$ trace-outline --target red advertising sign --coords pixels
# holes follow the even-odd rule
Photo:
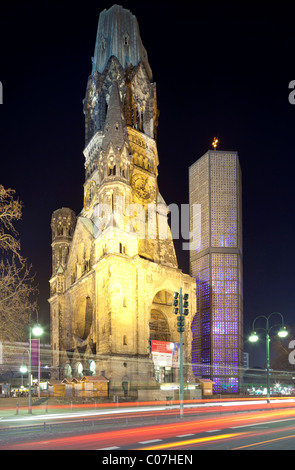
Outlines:
[[[161,341],[152,340],[151,342],[152,346],[152,353],[159,353],[168,354],[172,354],[173,350],[172,344],[171,342],[167,342]]]
[[[154,364],[155,365],[161,367],[171,367],[172,365],[172,356],[174,345],[173,343],[169,342],[152,340],[151,342],[152,350],[152,356]]]

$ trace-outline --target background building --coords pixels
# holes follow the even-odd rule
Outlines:
[[[172,371],[172,353],[166,363],[153,362],[152,341],[163,341],[169,344],[178,343],[177,321],[172,308],[173,293],[181,288],[190,295],[190,315],[187,321],[189,326],[196,311],[195,280],[179,270],[167,217],[168,209],[160,193],[157,182],[159,161],[156,142],[159,112],[157,106],[156,86],[153,81],[146,51],[142,43],[136,18],[127,10],[116,5],[100,14],[91,76],[88,81],[84,106],[86,128],[84,206],[78,218],[72,210],[65,208],[55,211],[51,217],[53,269],[50,284],[51,335],[53,354],[53,364],[56,378],[95,374],[107,377],[110,381],[110,393],[117,395],[139,396],[139,392],[153,389],[162,382],[177,381],[178,370]],[[185,360],[191,362],[192,332],[188,326],[185,335]]]
[[[190,252],[190,265],[191,275],[195,277],[197,282],[197,313],[192,323],[193,339],[192,357],[195,375],[211,379],[215,382],[214,393],[237,393],[239,388],[239,368],[243,363],[243,296],[242,263],[242,180],[238,154],[233,152],[209,151],[189,168],[189,188],[191,212],[190,217],[190,229],[192,233],[198,231],[199,227],[194,218],[193,205],[201,205],[201,234],[196,244],[192,244]]]
[[[6,341],[4,342],[0,342],[0,386],[3,384],[7,385],[9,389],[13,390],[15,389],[19,390],[23,386],[27,391],[28,381],[28,373],[20,371],[21,366],[28,366],[28,358],[29,342],[10,342]],[[31,371],[34,383],[37,383],[39,376],[42,383],[49,380],[52,363],[51,345],[47,344],[41,344],[39,351],[39,366],[32,364]],[[2,394],[7,393],[2,390]],[[32,390],[36,392],[37,388]],[[2,396],[0,390],[0,397]]]

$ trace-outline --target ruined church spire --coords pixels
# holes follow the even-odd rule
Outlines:
[[[109,10],[105,10],[100,14],[94,55],[93,60],[93,68],[92,73],[98,72],[102,74],[111,56],[116,57],[124,70],[129,65],[136,66],[142,61],[144,64],[150,79],[152,79],[152,72],[148,62],[148,58],[146,50],[143,45],[140,35],[138,23],[136,17],[128,10],[118,5],[113,5]]]

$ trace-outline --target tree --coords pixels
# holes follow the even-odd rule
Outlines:
[[[25,325],[28,324],[30,315],[36,307],[36,303],[33,299],[37,289],[34,285],[34,277],[31,273],[31,266],[28,266],[27,261],[21,254],[20,250],[21,246],[17,231],[15,227],[15,221],[20,220],[22,216],[22,203],[14,197],[16,192],[12,189],[6,189],[0,184],[0,292],[0,340],[13,341],[22,340],[25,329]]]

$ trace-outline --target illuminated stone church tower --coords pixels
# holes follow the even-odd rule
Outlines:
[[[84,108],[86,128],[84,206],[78,217],[69,209],[64,208],[52,213],[52,232],[53,272],[50,282],[51,336],[55,374],[59,378],[94,374],[107,376],[112,394],[137,396],[138,390],[157,387],[160,381],[177,381],[177,372],[165,368],[159,374],[152,361],[151,340],[179,343],[176,318],[173,312],[172,301],[174,290],[179,292],[180,286],[190,297],[190,311],[184,336],[185,348],[185,361],[191,362],[192,335],[190,325],[196,311],[195,280],[179,270],[167,217],[167,207],[159,191],[157,180],[158,174],[157,130],[159,113],[157,106],[156,89],[146,51],[142,43],[136,17],[120,6],[116,5],[100,14],[91,75],[88,80]]]

